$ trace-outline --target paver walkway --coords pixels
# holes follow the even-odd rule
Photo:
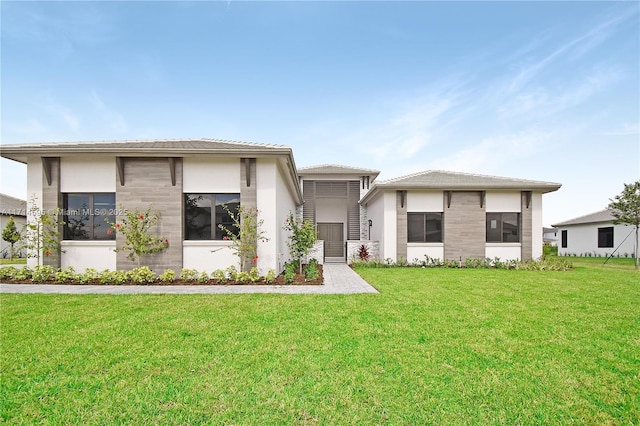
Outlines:
[[[307,294],[342,294],[377,293],[379,292],[345,264],[324,264],[323,269],[324,285],[235,285],[231,286],[217,285],[206,286],[200,285],[189,286],[181,285],[121,286],[115,285],[76,285],[0,284],[0,293],[38,293],[61,294],[225,294],[258,293]]]

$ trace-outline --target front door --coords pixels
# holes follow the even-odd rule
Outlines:
[[[344,247],[343,230],[344,226],[343,223],[317,223],[318,231],[318,239],[324,240],[324,254],[325,262],[336,261],[345,261]]]

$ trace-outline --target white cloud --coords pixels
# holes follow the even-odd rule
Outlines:
[[[90,99],[95,109],[99,119],[112,131],[118,133],[126,133],[129,129],[127,123],[122,114],[107,107],[95,90],[91,90],[90,95]]]
[[[72,132],[76,132],[80,129],[81,123],[80,119],[71,109],[64,105],[59,103],[51,98],[48,98],[45,102],[43,106],[53,117],[56,122],[62,121],[66,126],[66,128]]]
[[[611,131],[602,132],[602,135],[615,136],[621,136],[640,135],[640,123],[625,123]]]

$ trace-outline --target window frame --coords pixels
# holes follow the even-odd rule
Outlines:
[[[63,223],[62,241],[110,241],[115,240],[115,232],[110,230],[110,223],[114,223],[116,219],[116,210],[115,206],[116,202],[116,192],[70,192],[66,193],[62,193],[63,203]],[[69,207],[69,196],[84,196],[88,197],[88,208],[81,210],[81,214],[87,212],[87,215],[69,215],[70,212],[75,212],[77,209]],[[89,222],[81,228],[88,228],[88,236],[82,237],[75,232],[72,234],[70,226],[71,221],[70,216],[81,216]],[[110,202],[108,207],[96,207],[96,203],[95,198],[102,195],[113,195],[113,203]],[[105,237],[96,237],[96,227],[103,224],[106,226]],[[109,224],[104,219],[110,217]],[[104,209],[106,214],[99,213]],[[84,229],[80,232],[86,232]]]
[[[222,210],[222,205],[231,204],[229,201],[237,199],[237,206],[236,213],[241,205],[241,193],[202,193],[183,193],[183,210],[184,214],[183,223],[183,241],[223,241],[227,239],[225,232],[219,228],[218,224],[222,224],[229,229],[233,223],[232,219],[228,216],[226,220],[218,220],[218,215],[229,216],[223,211],[218,211],[218,205]],[[210,227],[208,234],[209,238],[199,235],[195,237],[191,235],[194,231],[189,228],[189,223],[190,218],[188,212],[187,201],[188,197],[195,197],[193,196],[205,197],[210,201],[208,222],[205,217],[204,227]],[[230,200],[227,202],[218,204],[218,197],[224,197]],[[198,213],[194,218],[200,215]]]
[[[487,212],[486,214],[485,239],[486,243],[513,244],[522,243],[522,225],[521,212]],[[508,215],[516,215],[517,224],[516,226],[517,232],[515,240],[505,240],[505,235],[509,236],[514,234],[505,233],[505,222],[509,223],[504,218]],[[494,228],[490,228],[491,224],[495,220],[497,226],[493,232]],[[500,234],[500,239],[490,238],[490,236],[494,236]]]
[[[444,243],[444,216],[443,212],[407,212],[407,243]],[[412,235],[410,227],[411,221],[409,216],[417,217],[422,215],[422,238],[418,240],[412,239]],[[440,227],[435,231],[439,233],[438,238],[434,239],[428,237],[435,232],[431,231],[428,226],[429,220],[437,220],[436,228]]]
[[[568,230],[562,230],[561,233],[561,248],[567,248],[568,246]]]
[[[609,226],[605,227],[597,227],[597,240],[598,248],[614,248],[614,226]]]

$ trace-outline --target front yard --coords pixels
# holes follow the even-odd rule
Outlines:
[[[603,259],[572,259],[577,269],[563,272],[468,269],[362,269],[358,271],[382,294],[345,295],[137,295],[133,296],[71,295],[0,295],[1,345],[0,419],[3,423],[102,424],[378,424],[639,424],[640,416],[640,280],[630,259],[613,259],[603,267]]]

